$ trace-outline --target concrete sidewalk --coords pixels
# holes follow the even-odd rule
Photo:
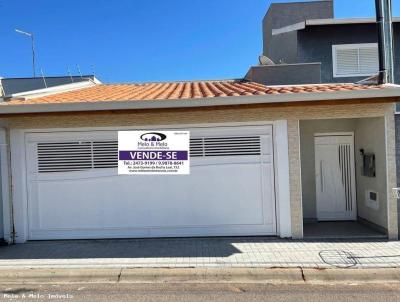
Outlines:
[[[29,242],[25,244],[0,247],[0,270],[32,268],[55,269],[69,268],[125,269],[133,268],[284,268],[400,268],[400,242],[379,240],[362,241],[350,240],[301,241],[264,237],[226,237],[219,238],[151,239],[105,240],[55,241]]]

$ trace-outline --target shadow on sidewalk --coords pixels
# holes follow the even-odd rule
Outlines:
[[[162,238],[158,239],[128,239],[96,240],[74,240],[52,241],[38,241],[0,247],[0,260],[25,259],[74,259],[97,258],[152,258],[207,257],[227,257],[234,254],[241,253],[238,249],[234,247],[233,243],[238,241],[243,242],[243,239],[223,238],[187,238],[183,239],[173,238]]]
[[[146,239],[75,240],[41,241],[32,241],[27,243],[0,247],[0,260],[35,259],[78,259],[115,258],[192,258],[203,257],[216,258],[242,254],[255,260],[261,253],[271,255],[271,261],[281,253],[288,253],[309,252],[310,248],[317,253],[324,250],[321,246],[316,248],[315,243],[327,244],[332,243],[379,243],[386,242],[386,240],[347,240],[343,239],[311,240],[300,240],[282,239],[274,237],[207,237],[202,238],[168,238]],[[343,260],[343,256],[335,251],[330,253],[326,252],[319,256],[327,265],[330,261],[337,262],[337,256]]]

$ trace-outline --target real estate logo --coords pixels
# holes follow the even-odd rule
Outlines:
[[[189,157],[190,135],[189,131],[118,131],[118,174],[181,174],[190,174],[190,169]]]
[[[149,132],[141,135],[140,138],[144,141],[162,141],[166,139],[168,137],[165,134],[156,132]]]

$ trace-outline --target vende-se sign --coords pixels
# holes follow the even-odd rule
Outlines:
[[[118,174],[190,174],[190,160],[189,156],[190,136],[189,131],[118,131]]]

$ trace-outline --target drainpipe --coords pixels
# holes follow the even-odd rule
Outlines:
[[[391,0],[375,0],[376,10],[376,14],[378,33],[379,66],[379,70],[378,83],[381,84],[390,83],[394,83],[393,56],[393,37],[392,14],[392,4]]]

